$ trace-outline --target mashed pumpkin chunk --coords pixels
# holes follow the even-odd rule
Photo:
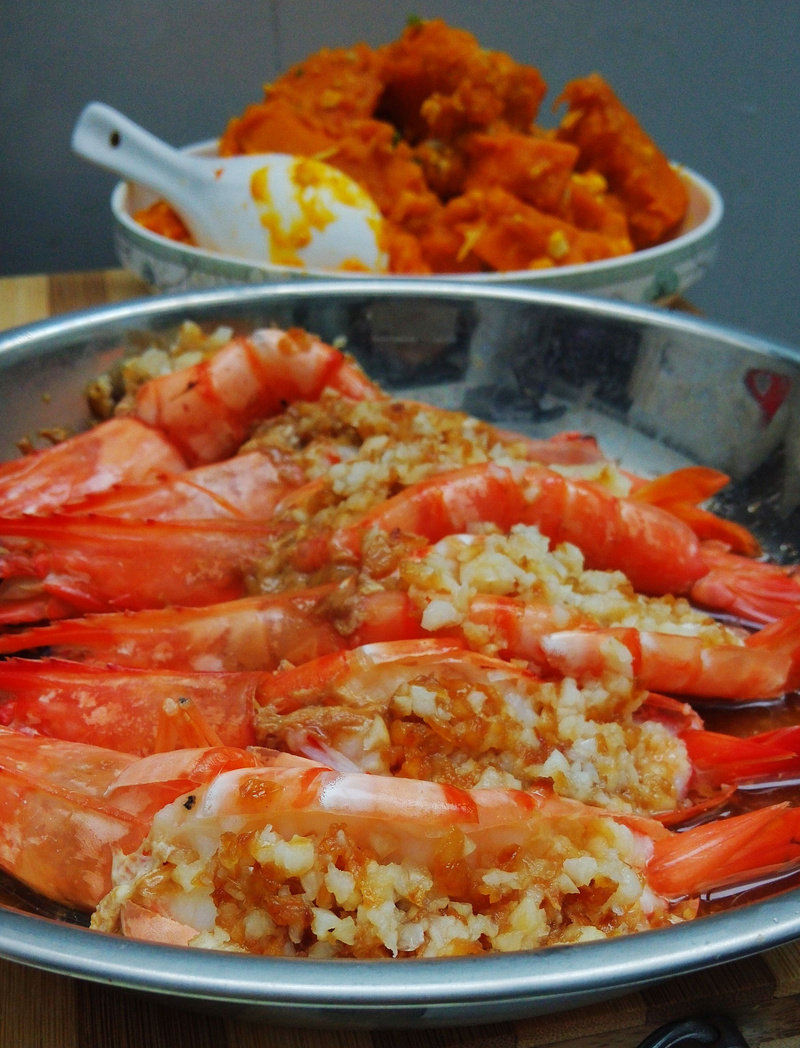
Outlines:
[[[676,234],[689,203],[684,183],[651,138],[598,74],[568,83],[557,102],[568,107],[558,127],[546,130],[536,122],[548,88],[538,70],[480,45],[474,35],[438,20],[413,20],[397,40],[376,49],[362,43],[342,49],[323,49],[294,66],[265,88],[263,99],[230,120],[219,141],[222,156],[273,152],[316,157],[343,171],[371,195],[384,218],[383,239],[390,272],[415,274],[514,271],[587,263],[650,247]],[[179,241],[190,240],[184,225],[161,200],[135,216],[149,230]]]

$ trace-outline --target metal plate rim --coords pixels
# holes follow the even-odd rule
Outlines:
[[[301,1022],[309,1015],[332,1025],[384,1008],[386,1025],[438,1025],[468,1001],[480,1020],[495,1021],[511,1014],[538,1014],[569,1002],[610,996],[665,978],[751,955],[800,937],[800,888],[761,902],[678,926],[619,939],[523,953],[471,958],[362,962],[264,958],[190,950],[119,939],[0,906],[0,955],[23,964],[92,981],[184,999],[254,1006],[267,1018],[279,1009]],[[463,284],[381,280],[320,282],[312,287],[293,284],[177,292],[82,310],[17,328],[0,335],[0,369],[15,356],[56,349],[66,340],[101,335],[120,325],[135,326],[174,322],[198,313],[207,321],[217,310],[307,299],[407,299],[421,296],[451,302],[532,303],[661,327],[715,339],[800,364],[800,351],[753,334],[736,331],[703,318],[666,312],[657,308],[542,289],[503,288],[477,289]]]

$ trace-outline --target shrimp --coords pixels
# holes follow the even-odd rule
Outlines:
[[[676,833],[643,816],[613,815],[591,806],[557,797],[550,790],[464,789],[444,784],[336,771],[322,764],[282,753],[214,746],[172,751],[138,758],[97,747],[0,729],[0,867],[36,891],[64,905],[91,912],[94,929],[183,944],[264,953],[335,957],[424,956],[529,949],[639,931],[695,917],[700,893],[798,869],[798,810],[776,805]]]
[[[544,682],[517,665],[464,649],[445,638],[439,641],[396,642],[363,646],[274,673],[257,695],[256,730],[262,744],[323,761],[342,770],[356,770],[450,783],[468,788],[487,785],[526,788],[541,780],[551,780],[557,793],[613,809],[656,812],[677,807],[686,792],[690,771],[683,745],[667,728],[632,717],[646,697],[627,679],[608,674],[603,682],[581,691],[572,681]]]
[[[23,623],[103,610],[155,608],[178,604],[198,606],[245,595],[249,571],[270,553],[276,534],[257,521],[235,520],[163,521],[54,515],[46,517],[8,518],[0,522],[0,598],[0,623]]]
[[[19,623],[115,608],[159,607],[169,603],[197,605],[244,595],[244,580],[270,552],[279,535],[293,530],[291,514],[281,513],[277,511],[271,529],[248,526],[245,522],[204,520],[191,525],[182,520],[136,522],[102,517],[69,515],[0,520],[0,576],[6,579],[0,599],[0,622]],[[590,542],[589,521],[580,521],[579,512],[594,512],[597,500],[615,516],[605,540],[591,542],[593,553],[601,560],[623,556],[628,541],[673,519],[642,504],[633,515],[615,507],[622,503],[596,488],[570,481],[543,467],[528,467],[521,482],[507,469],[486,464],[415,484],[399,496],[374,509],[355,524],[340,529],[327,541],[311,526],[312,538],[300,538],[299,549],[288,558],[307,571],[337,559],[336,550],[346,549],[357,557],[364,532],[375,526],[391,532],[405,519],[405,530],[417,531],[426,526],[431,538],[440,527],[458,527],[463,517],[454,516],[449,524],[435,523],[430,504],[452,495],[452,514],[469,514],[469,486],[474,482],[483,516],[500,513],[510,523],[525,512],[540,518],[545,514],[552,532],[566,500],[578,503],[570,536],[581,527],[585,542]],[[143,547],[157,552],[162,569],[143,579],[140,567]],[[503,503],[491,501],[499,486],[506,493]],[[648,552],[642,548],[635,560],[647,562]],[[687,568],[686,558],[675,557],[673,564]],[[640,570],[652,569],[652,558]],[[651,525],[646,518],[655,515],[658,519]]]
[[[692,584],[691,597],[697,604],[717,611],[731,614],[746,622],[764,624],[795,614],[800,607],[800,565],[781,565],[766,561],[752,559],[732,552],[727,545],[708,540],[701,545],[701,554],[707,570]]]
[[[796,783],[800,766],[800,725],[793,725],[756,734],[747,738],[741,738],[718,732],[689,730],[681,734],[692,764],[695,786],[715,789],[726,784],[759,783],[773,785],[792,779]]]
[[[151,380],[139,388],[131,411],[136,417],[167,436],[192,464],[216,461],[235,452],[249,433],[254,422],[280,412],[287,403],[297,400],[314,400],[328,387],[347,398],[356,399],[383,396],[382,392],[343,353],[301,330],[258,329],[249,336],[235,338],[211,356],[192,366]]]
[[[266,456],[254,451],[159,479],[156,483],[121,484],[62,507],[60,512],[80,515],[119,516],[133,519],[180,520],[225,518],[256,520],[269,520],[284,497],[305,480],[300,470],[283,466],[279,468]]]
[[[539,779],[550,779],[557,794],[615,809],[674,816],[728,796],[727,787],[756,782],[780,783],[800,774],[800,731],[794,729],[743,739],[705,731],[698,715],[685,704],[646,692],[621,666],[580,688],[570,679],[543,681],[518,665],[465,650],[452,640],[371,644],[271,674],[257,693],[256,725],[261,743],[324,761],[342,770],[360,770],[447,782],[468,787],[493,783],[527,789]]]
[[[481,463],[426,479],[409,487],[339,531],[332,541],[333,550],[358,554],[365,533],[371,529],[417,534],[431,542],[480,524],[492,524],[505,531],[517,524],[534,524],[554,544],[569,542],[580,548],[589,567],[601,569],[615,568],[624,572],[637,590],[647,593],[685,593],[707,569],[700,555],[699,543],[690,528],[672,514],[656,506],[616,496],[599,485],[573,480],[545,467],[531,466],[512,467],[495,463]]]
[[[765,624],[791,613],[800,606],[800,565],[782,566],[759,558],[762,551],[757,538],[744,526],[722,517],[698,505],[729,484],[728,474],[707,467],[693,466],[673,471],[648,481],[626,474],[633,484],[629,499],[660,508],[686,524],[700,541],[699,554],[704,568],[687,592],[693,601],[714,611],[734,615],[748,623]]]
[[[263,329],[232,340],[199,363],[149,380],[140,386],[131,402],[119,408],[120,415],[47,449],[0,466],[0,516],[50,511],[120,483],[138,483],[185,470],[189,466],[218,461],[234,454],[256,421],[282,410],[286,403],[299,398],[316,399],[327,386],[349,399],[384,396],[363,372],[339,351],[304,332]]]
[[[0,635],[0,654],[10,654],[48,647],[53,654],[69,659],[135,668],[213,671],[275,668],[284,659],[297,663],[343,647],[345,641],[336,624],[324,610],[337,589],[333,584],[300,591],[248,597],[196,607],[148,609],[137,612],[107,613],[67,619]],[[386,617],[394,621],[394,601]]]
[[[109,888],[113,853],[135,849],[148,832],[153,815],[164,805],[225,768],[255,763],[256,758],[245,750],[207,747],[152,757],[142,766],[134,756],[90,745],[51,739],[0,728],[0,867],[37,892],[65,905],[91,912]],[[140,773],[135,785],[124,786],[122,777],[135,765]]]
[[[800,810],[776,806],[676,833],[645,817],[613,816],[594,807],[557,798],[549,790],[465,789],[435,783],[337,772],[320,763],[288,761],[282,753],[273,764],[262,751],[265,766],[229,770],[158,811],[142,846],[115,862],[112,888],[91,918],[94,929],[181,944],[285,956],[338,957],[435,956],[530,949],[620,935],[692,919],[698,914],[698,896],[716,887],[798,869]],[[135,778],[135,765],[124,776]]]
[[[527,788],[539,780],[551,779],[557,793],[609,808],[678,818],[727,799],[728,787],[755,782],[778,783],[800,773],[800,731],[743,740],[703,731],[700,717],[684,704],[642,691],[623,668],[581,688],[572,680],[542,681],[520,666],[464,649],[458,641],[446,638],[373,644],[333,653],[279,671],[197,672],[113,669],[58,660],[9,659],[0,664],[0,724],[143,755],[168,747],[180,738],[179,723],[193,733],[188,737],[237,747],[257,743],[318,759],[337,768],[448,782],[467,787],[491,784]],[[165,724],[165,702],[177,720]]]
[[[525,452],[525,456],[529,461],[549,466],[560,465],[564,466],[585,465],[609,462],[593,436],[576,431],[563,431],[546,438],[530,438],[514,432],[493,427],[500,442],[510,446],[521,445]]]
[[[190,703],[203,722],[205,735],[218,739],[221,744],[245,748],[255,743],[254,716],[257,689],[264,675],[257,672],[185,672],[150,669],[127,669],[86,665],[58,659],[8,659],[0,663],[0,724],[70,741],[81,742],[140,756],[165,748],[164,703]]]
[[[758,555],[761,551],[759,542],[749,530],[733,521],[723,518],[700,505],[730,483],[730,477],[722,472],[708,467],[693,466],[675,470],[649,481],[634,477],[635,486],[630,497],[663,507],[688,523],[699,539],[723,542],[738,553],[751,557]]]
[[[607,664],[609,640],[626,647],[637,683],[644,689],[677,695],[737,702],[777,698],[800,685],[800,620],[797,613],[739,640],[735,634],[678,633],[640,627],[598,624],[585,611],[567,604],[495,593],[471,592],[465,612],[459,614],[446,595],[429,595],[421,602],[402,589],[355,591],[348,585],[330,584],[273,595],[253,596],[196,608],[170,608],[73,618],[0,635],[0,655],[46,648],[61,657],[105,664],[110,660],[121,666],[224,671],[275,669],[281,661],[302,662],[327,653],[372,642],[449,637],[486,654],[525,661],[535,670],[546,675],[563,674],[582,680],[600,676]]]
[[[134,417],[108,420],[49,448],[0,464],[0,516],[11,516],[22,513],[45,513],[105,490],[118,483],[137,484],[161,480],[162,476],[182,473],[186,468],[186,461],[166,438]]]

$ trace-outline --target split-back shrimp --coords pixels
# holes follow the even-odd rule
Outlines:
[[[516,950],[622,934],[695,916],[698,894],[718,885],[746,881],[764,869],[793,869],[800,858],[797,809],[769,808],[674,835],[648,819],[618,820],[595,808],[556,798],[548,791],[464,790],[433,783],[336,772],[312,761],[297,764],[280,755],[273,766],[226,771],[191,793],[192,804],[181,798],[159,812],[141,849],[115,865],[113,888],[93,917],[93,927],[150,938],[266,953],[324,956],[422,956]]]
[[[356,399],[383,395],[376,385],[340,351],[299,329],[283,330],[267,328],[234,339],[215,354],[192,366],[146,382],[137,392],[132,410],[135,416],[166,435],[192,464],[215,461],[235,452],[248,434],[253,423],[276,413],[294,400],[315,400],[325,388],[334,389],[343,396]]]
[[[639,592],[695,594],[710,570],[708,543],[701,543],[690,526],[668,508],[637,497],[625,498],[599,483],[571,478],[556,470],[525,461],[513,463],[483,461],[426,477],[343,524],[318,526],[312,516],[303,527],[297,523],[304,501],[313,503],[325,479],[313,479],[288,492],[270,487],[255,505],[255,515],[273,513],[272,523],[279,533],[290,534],[288,562],[298,573],[311,573],[335,561],[360,562],[365,537],[374,531],[421,536],[429,541],[469,527],[492,525],[504,529],[520,523],[534,524],[554,544],[569,542],[581,549],[589,568],[622,570]],[[160,532],[156,545],[168,563],[176,585],[147,597],[144,590],[131,600],[127,577],[138,570],[142,542],[154,546],[153,524],[123,526],[98,516],[84,521],[0,519],[0,537],[8,551],[0,560],[0,572],[7,580],[3,587],[4,622],[21,622],[107,608],[157,606],[167,602],[186,604],[225,599],[245,592],[243,585],[188,594],[195,564],[185,559],[181,520]],[[233,539],[206,520],[196,529],[204,534],[198,549],[210,542],[220,575],[241,580],[261,570],[256,564],[270,563],[268,533],[257,550],[249,533]],[[128,512],[141,496],[123,492],[97,498],[96,510],[108,504],[113,512]],[[798,586],[785,571],[780,599],[788,606],[797,598]],[[228,508],[224,496],[211,493],[203,505],[214,504],[213,509],[186,511],[214,514]],[[167,490],[160,496],[143,494],[138,512],[145,512],[149,499],[166,500],[167,508],[154,515],[172,517]],[[170,481],[170,488],[193,489],[193,477]],[[119,567],[111,574],[103,567],[109,555]],[[762,576],[770,583],[773,573]]]
[[[356,593],[331,582],[322,586],[276,594],[252,596],[203,606],[106,613],[70,618],[0,636],[0,655],[47,649],[60,657],[107,664],[110,652],[118,666],[220,671],[273,670],[283,661],[296,662],[365,643],[453,636],[477,651],[523,661],[544,675],[564,674],[582,680],[601,677],[607,662],[609,640],[625,647],[639,687],[685,697],[744,702],[778,698],[800,685],[800,610],[739,640],[734,633],[710,635],[595,623],[586,612],[567,605],[495,593],[473,593],[463,613],[457,613],[446,594],[442,613],[434,595],[426,605],[415,602],[402,588]]]
[[[191,720],[200,738],[235,747],[258,743],[319,760],[338,769],[424,779],[469,787],[495,785],[528,788],[547,778],[558,794],[602,805],[610,810],[669,815],[671,822],[726,801],[731,789],[744,783],[793,781],[800,772],[800,730],[793,728],[745,739],[705,731],[698,715],[685,704],[646,692],[621,667],[612,675],[610,655],[601,679],[581,688],[571,679],[543,681],[517,664],[469,651],[455,640],[430,639],[372,644],[333,653],[279,671],[188,671],[117,669],[58,660],[9,659],[0,664],[0,722],[18,729],[143,755],[167,748],[176,723],[165,733],[165,707]]]
[[[0,616],[5,622],[21,622],[105,609],[143,607],[148,599],[155,608],[165,603],[194,604],[240,595],[245,587],[194,592],[196,572],[209,576],[211,556],[220,576],[242,579],[253,572],[256,562],[268,559],[270,533],[265,529],[263,544],[259,549],[256,529],[226,527],[227,518],[266,522],[272,520],[277,529],[294,529],[294,511],[304,497],[313,497],[323,480],[312,478],[305,486],[303,466],[285,452],[279,466],[274,466],[268,454],[253,450],[223,462],[195,468],[150,487],[136,488],[127,485],[100,492],[66,508],[71,519],[57,514],[47,517],[0,519],[0,577],[4,577]],[[541,453],[585,462],[597,460],[596,446],[574,438],[550,441],[517,441],[525,454]],[[150,547],[153,559],[164,557],[157,577],[172,578],[173,585],[155,588],[144,586],[133,596],[128,579],[140,575],[142,545]],[[481,440],[502,444],[512,438],[495,432],[481,433]],[[191,534],[198,533],[197,561],[191,557]],[[465,417],[449,418],[449,424],[459,433]],[[405,416],[414,417],[421,408],[403,408]],[[169,522],[172,526],[157,529],[155,521]],[[200,522],[188,529],[185,522],[199,518]],[[116,517],[130,519],[132,523],[117,523]],[[106,570],[110,557],[116,570]],[[217,527],[211,518],[223,518]]]
[[[320,760],[342,770],[358,770],[454,783],[462,786],[499,785],[529,788],[542,778],[551,781],[557,794],[598,804],[609,809],[678,816],[681,809],[709,803],[708,793],[747,782],[795,780],[800,772],[800,732],[793,730],[745,740],[705,731],[698,715],[684,704],[648,694],[626,672],[623,658],[612,673],[614,653],[608,651],[605,665],[584,689],[569,677],[545,681],[515,663],[474,653],[449,640],[370,644],[270,674],[256,693],[256,726],[261,743]]]
[[[797,686],[800,669],[800,636],[797,629],[800,606],[784,619],[747,636],[741,628],[728,627],[675,595],[649,597],[638,592],[621,572],[589,570],[579,551],[570,545],[547,545],[538,529],[517,525],[500,534],[453,535],[405,556],[398,570],[401,585],[420,612],[422,625],[429,630],[462,635],[470,646],[506,657],[526,659],[543,672],[556,672],[583,678],[601,673],[609,638],[616,638],[628,648],[639,684],[648,689],[696,697],[749,700],[779,697]]]
[[[537,466],[512,467],[497,463],[483,463],[419,481],[339,532],[333,545],[351,550],[358,549],[366,532],[373,528],[419,535],[431,542],[481,524],[492,524],[506,531],[516,524],[534,524],[554,544],[569,542],[580,548],[589,567],[622,569],[637,589],[645,593],[686,592],[706,570],[700,555],[698,541],[689,527],[663,509],[613,494],[597,484],[573,480],[553,470]]]
[[[337,772],[321,764],[276,753],[216,747],[176,751],[138,759],[89,746],[0,731],[0,864],[39,892],[68,905],[92,911],[94,928],[163,941],[269,953],[320,956],[418,956],[516,950],[623,934],[694,917],[699,894],[719,885],[749,881],[765,870],[793,870],[800,861],[797,810],[778,806],[690,829],[679,835],[644,817],[612,816],[599,809],[554,797],[549,790],[463,789],[434,783]]]
[[[286,403],[302,398],[314,400],[328,387],[349,398],[375,397],[383,394],[342,352],[299,330],[260,329],[249,336],[235,337],[212,355],[190,366],[152,379],[140,386],[122,417],[109,419],[44,451],[34,453],[0,466],[0,515],[48,511],[120,483],[135,483],[182,471],[188,466],[218,461],[236,452],[255,422],[282,409]]]

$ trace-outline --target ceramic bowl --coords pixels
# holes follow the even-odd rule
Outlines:
[[[690,207],[677,236],[666,243],[625,256],[589,263],[542,270],[458,275],[458,280],[482,287],[502,285],[563,290],[642,303],[656,302],[683,294],[702,277],[716,257],[723,204],[719,192],[705,178],[682,166],[679,170],[688,190]],[[330,279],[363,279],[350,273],[337,274],[277,265],[253,263],[172,241],[141,227],[132,216],[155,200],[154,194],[139,185],[122,182],[115,186],[111,199],[116,254],[121,264],[159,292],[282,281]],[[188,151],[201,155],[215,155],[216,142],[207,142],[188,147]],[[453,279],[443,276],[432,281]]]

